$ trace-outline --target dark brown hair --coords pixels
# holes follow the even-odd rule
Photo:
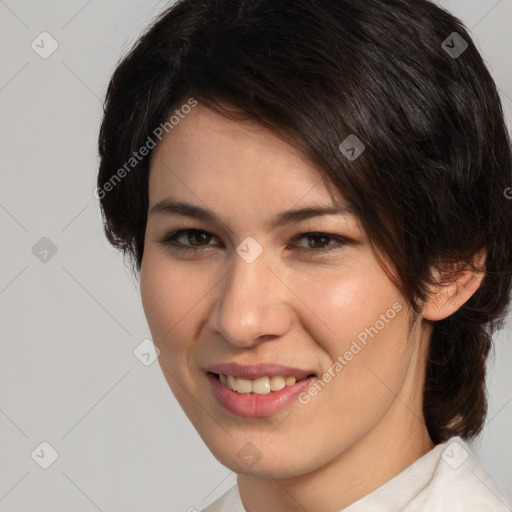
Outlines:
[[[388,261],[390,274],[417,315],[433,281],[431,268],[438,265],[473,264],[473,256],[484,247],[487,251],[485,275],[480,288],[456,313],[434,324],[427,365],[423,404],[426,424],[435,444],[454,436],[473,437],[481,430],[486,415],[485,364],[494,331],[502,326],[510,298],[512,266],[512,203],[503,193],[512,183],[511,145],[496,86],[462,22],[428,0],[184,0],[166,9],[118,65],[109,84],[99,142],[100,164],[98,188],[107,239],[131,258],[133,269],[140,272],[148,207],[148,177],[150,156],[138,158],[140,148],[154,146],[159,127],[168,122],[169,115],[190,97],[230,117],[252,119],[300,149],[351,202],[377,254]],[[353,134],[366,146],[359,158],[350,160],[340,149],[340,143]],[[467,48],[458,56],[449,49],[462,49]]]

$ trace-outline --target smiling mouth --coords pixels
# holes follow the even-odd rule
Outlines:
[[[306,375],[298,379],[293,376],[280,376],[276,375],[272,376],[266,376],[253,380],[246,379],[223,374],[209,372],[224,385],[233,391],[241,394],[250,395],[264,395],[279,391],[287,387],[292,386],[301,381],[315,376],[314,374]]]

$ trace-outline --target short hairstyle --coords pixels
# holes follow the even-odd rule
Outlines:
[[[181,0],[163,12],[119,63],[109,83],[99,139],[100,168],[97,182],[105,233],[110,243],[130,258],[133,271],[140,272],[147,218],[150,157],[140,158],[138,151],[155,145],[156,134],[172,129],[168,116],[192,99],[230,118],[252,120],[296,147],[342,192],[354,208],[375,253],[417,316],[434,280],[432,268],[444,265],[455,277],[458,263],[474,267],[474,256],[485,247],[487,255],[483,282],[471,298],[451,316],[433,323],[423,395],[423,411],[429,434],[435,444],[454,436],[474,437],[481,431],[486,414],[485,365],[495,330],[502,327],[510,299],[512,267],[512,203],[503,193],[512,183],[511,143],[496,86],[464,25],[454,16],[427,0]],[[352,135],[366,147],[357,159],[340,150],[340,144]],[[458,44],[459,54],[449,51]]]

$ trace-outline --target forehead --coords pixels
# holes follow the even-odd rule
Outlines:
[[[170,192],[191,198],[195,195],[202,199],[220,199],[234,202],[247,200],[247,206],[254,201],[270,203],[274,200],[295,203],[303,199],[331,204],[334,197],[338,203],[346,202],[339,190],[329,183],[325,175],[295,147],[284,141],[269,130],[251,121],[234,121],[199,104],[166,134],[153,152],[151,160],[149,191],[152,202]]]

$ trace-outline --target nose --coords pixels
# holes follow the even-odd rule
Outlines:
[[[249,348],[269,336],[274,337],[281,337],[291,329],[291,312],[289,306],[286,302],[286,292],[291,293],[283,282],[277,277],[276,272],[269,267],[263,252],[254,262],[248,263],[236,253],[233,257],[232,267],[218,286],[218,295],[210,314],[208,324],[209,328],[218,333],[227,341],[233,345],[243,348]]]

